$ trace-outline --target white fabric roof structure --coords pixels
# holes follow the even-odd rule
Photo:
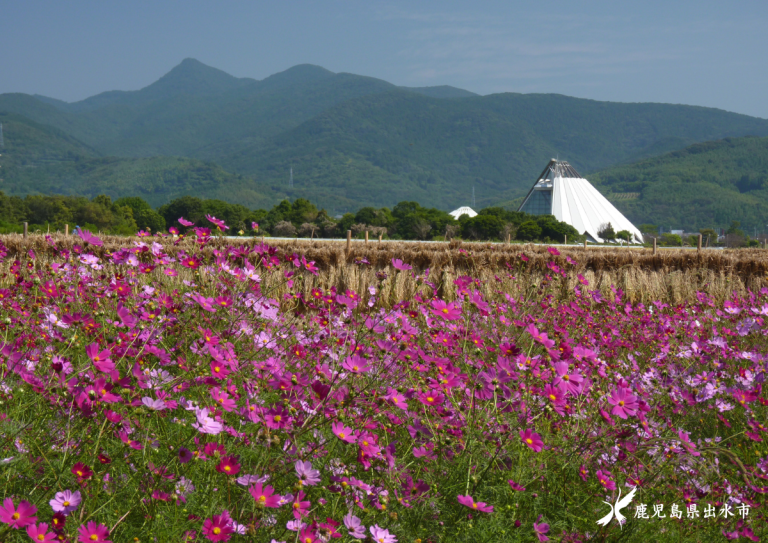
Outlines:
[[[643,237],[640,231],[619,211],[587,180],[583,178],[566,162],[552,159],[524,200],[519,210],[535,215],[550,214],[560,221],[570,224],[581,234],[585,234],[597,242],[604,242],[597,234],[603,224],[610,223],[616,233],[625,229],[632,234],[635,243],[642,243]]]
[[[461,215],[467,215],[471,218],[477,216],[477,214],[474,210],[467,206],[463,206],[449,213],[454,219],[458,220]]]

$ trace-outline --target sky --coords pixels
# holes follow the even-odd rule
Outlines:
[[[498,92],[555,93],[591,99],[625,102],[663,102],[713,107],[768,119],[768,1],[715,2],[706,0],[521,2],[510,0],[439,1],[311,0],[264,1],[258,0],[164,0],[98,1],[0,0],[0,93],[25,92],[74,102],[107,90],[135,90],[151,84],[188,56],[238,77],[261,79],[301,63],[317,64],[332,71],[372,76],[403,86],[451,85],[485,95]]]

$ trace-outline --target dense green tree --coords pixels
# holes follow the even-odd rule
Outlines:
[[[123,197],[115,201],[115,205],[123,207],[128,207],[131,209],[133,218],[139,229],[148,229],[152,232],[164,231],[166,227],[166,222],[163,216],[153,209],[146,201],[139,197]]]
[[[542,233],[541,227],[533,220],[529,220],[522,223],[518,229],[517,234],[517,238],[526,241],[531,241],[539,239]]]
[[[499,239],[500,235],[505,223],[501,218],[495,215],[479,214],[475,217],[470,218],[461,224],[461,234],[464,238],[478,240],[492,240]]]

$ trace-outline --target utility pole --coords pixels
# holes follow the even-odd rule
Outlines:
[[[473,185],[472,190],[472,205],[471,203],[473,210],[476,206],[475,199],[475,188]]]
[[[290,169],[289,188],[294,188],[293,177],[292,167]]]
[[[4,146],[3,133],[3,126],[1,122],[0,125],[0,148],[3,148]]]

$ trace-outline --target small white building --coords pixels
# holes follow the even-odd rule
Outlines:
[[[460,216],[465,215],[469,216],[471,218],[477,216],[477,213],[471,208],[467,206],[463,206],[449,213],[454,219],[458,220]]]

